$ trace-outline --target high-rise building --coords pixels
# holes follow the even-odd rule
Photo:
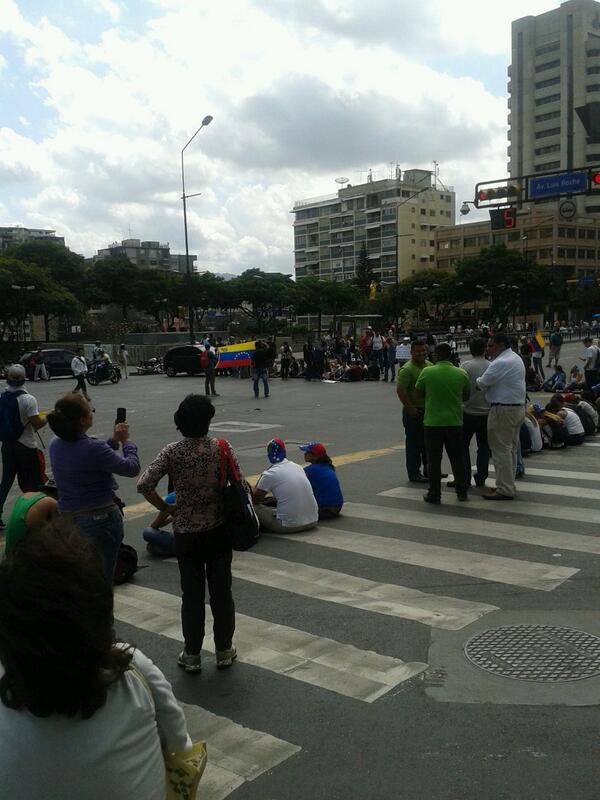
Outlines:
[[[55,230],[43,229],[32,229],[16,226],[9,227],[0,227],[0,250],[9,248],[14,245],[20,244],[26,241],[37,240],[50,240],[56,243],[64,246],[65,242],[64,237],[56,236]]]
[[[182,273],[186,273],[186,254],[171,254],[169,243],[161,243],[157,241],[141,241],[137,239],[127,239],[120,242],[114,242],[107,247],[99,250],[94,260],[100,260],[110,257],[127,257],[132,264],[141,267]],[[194,263],[198,256],[190,254],[189,259],[190,271],[195,272]]]
[[[537,16],[525,17],[512,22],[512,63],[508,70],[509,116],[508,172],[511,178],[596,165],[600,165],[600,144],[590,143],[576,109],[600,101],[600,3],[593,0],[568,0],[555,9]],[[577,198],[578,214],[600,213],[598,199],[582,195]]]
[[[294,245],[296,278],[311,276],[334,281],[349,281],[353,279],[362,248],[366,247],[374,278],[382,283],[394,283],[397,272],[399,281],[432,266],[435,261],[434,231],[441,226],[453,225],[455,220],[455,194],[452,187],[443,187],[431,171],[415,169],[402,172],[396,167],[395,177],[382,180],[368,179],[366,183],[354,186],[349,183],[335,194],[299,201],[294,206]]]

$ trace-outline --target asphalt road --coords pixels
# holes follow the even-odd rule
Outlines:
[[[135,481],[121,480],[120,494],[127,503],[126,540],[138,548],[142,567],[133,583],[116,591],[118,635],[140,647],[166,673],[186,710],[195,738],[206,738],[211,762],[198,796],[207,800],[229,796],[243,800],[425,798],[430,800],[596,798],[600,642],[584,635],[600,636],[598,589],[600,574],[599,487],[600,438],[564,452],[545,452],[529,458],[517,502],[486,505],[473,490],[469,503],[458,505],[450,491],[439,508],[423,504],[420,491],[406,482],[399,403],[390,384],[329,384],[273,381],[271,398],[255,401],[248,381],[219,379],[214,428],[231,441],[248,476],[266,467],[265,443],[273,436],[285,438],[291,459],[302,461],[296,444],[314,439],[325,442],[337,465],[347,503],[342,517],[302,536],[265,536],[253,551],[233,557],[239,661],[230,671],[218,672],[207,649],[201,675],[186,675],[174,663],[180,646],[178,565],[146,556],[140,530],[151,518],[135,488]],[[177,438],[171,415],[185,394],[204,389],[199,378],[148,376],[94,388],[95,435],[109,435],[117,406],[127,406],[132,435],[145,465],[164,444]],[[516,625],[552,626],[533,634],[525,627],[520,640],[530,643],[519,653],[500,635],[498,647],[477,638],[487,630]],[[70,382],[54,381],[30,387],[45,409]],[[470,639],[469,654],[500,670],[516,669],[519,679],[491,673],[471,663],[463,651]],[[564,348],[569,367],[581,347]],[[583,631],[580,639],[556,628]],[[582,673],[582,680],[561,680]]]

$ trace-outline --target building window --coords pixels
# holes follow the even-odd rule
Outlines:
[[[518,241],[521,237],[521,232],[519,231],[510,231],[508,234],[508,241]]]
[[[561,114],[560,110],[549,112],[540,115],[536,115],[535,120],[536,123],[559,118]]]
[[[489,237],[490,236],[487,235],[483,236],[479,236],[478,239],[478,244],[479,246],[484,245],[488,245],[489,243]]]
[[[438,250],[446,250],[450,248],[450,241],[448,240],[444,240],[446,241],[442,241],[438,242]]]
[[[539,252],[538,257],[541,259],[551,259],[552,257],[552,250],[550,249],[540,249]]]
[[[596,49],[591,49],[587,51],[587,56],[589,57],[600,56],[600,49],[594,48]]]
[[[557,169],[559,169],[561,165],[561,161],[552,161],[554,162],[549,162],[535,166],[535,172],[548,172]]]
[[[551,136],[560,134],[562,128],[558,127],[553,127],[555,128],[551,128],[536,132],[535,135],[535,139],[539,139],[544,138]]]
[[[426,216],[426,209],[422,208],[420,209],[420,213],[422,216]]]
[[[535,90],[540,89],[560,84],[560,77],[557,77],[546,79],[535,83]]]
[[[569,227],[558,227],[558,238],[576,238],[576,229]]]
[[[436,210],[434,209],[430,209],[429,212],[430,217],[435,217],[436,215]],[[441,215],[444,212],[440,212]]]
[[[471,247],[475,247],[477,243],[476,237],[465,237],[464,240],[464,247],[466,248]]]
[[[539,237],[540,239],[545,238],[552,238],[553,234],[553,228],[551,227],[547,227],[543,228],[539,228]]]
[[[560,41],[555,42],[551,43],[537,47],[535,52],[537,56],[543,55],[548,53],[555,52],[560,50]],[[589,55],[591,51],[587,53]]]
[[[595,74],[600,74],[600,66],[591,66],[593,67],[588,67],[586,71],[586,74],[590,75]]]
[[[535,104],[536,106],[540,106],[548,104],[554,102],[559,102],[561,97],[560,92],[556,94],[550,95],[542,98],[536,99]]]
[[[587,213],[599,213],[600,211],[600,205],[595,205],[591,206],[587,206],[585,210],[586,210]]]
[[[557,59],[541,64],[540,64],[535,67],[535,72],[538,73],[550,69],[560,66],[560,59]],[[589,71],[588,69],[588,74],[590,74]]]
[[[435,245],[435,240],[429,240],[429,245],[430,247],[434,247]]]
[[[450,240],[450,245],[451,249],[459,249],[461,245],[461,240],[459,239],[452,239],[454,240]]]
[[[414,206],[412,206],[411,209],[411,213],[414,214],[416,213],[416,210]]]
[[[590,162],[600,163],[600,153],[595,153],[593,154],[589,154],[586,158],[587,161]]]
[[[535,155],[541,155],[553,152],[557,152],[560,151],[560,144],[555,144],[548,146],[540,147],[535,149]]]
[[[589,92],[595,92],[600,91],[600,84],[591,84],[586,86],[586,91]]]

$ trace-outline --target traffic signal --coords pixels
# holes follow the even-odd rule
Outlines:
[[[490,202],[498,199],[509,198],[518,198],[521,194],[521,185],[517,182],[507,183],[504,185],[480,189],[477,194],[477,198],[479,202]]]
[[[600,170],[596,172],[592,172],[590,176],[590,181],[592,188],[600,188]]]
[[[492,209],[489,211],[490,215],[491,229],[494,230],[510,230],[515,228],[517,224],[517,208],[511,206],[511,207],[496,209]]]

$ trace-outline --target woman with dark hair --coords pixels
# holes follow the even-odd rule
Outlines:
[[[113,589],[106,583],[98,553],[87,538],[63,519],[28,534],[0,565],[0,782],[3,797],[61,800],[68,796],[96,800],[165,800],[165,771],[162,751],[179,752],[191,747],[184,716],[165,677],[147,657],[127,645],[113,642]]]
[[[304,470],[313,490],[318,507],[319,520],[332,519],[340,514],[344,501],[339,482],[333,463],[326,451],[325,446],[321,443],[313,441],[305,445],[300,446],[300,450],[304,452],[304,459],[309,465]]]
[[[221,482],[221,452],[219,440],[208,436],[208,428],[216,410],[208,397],[190,394],[181,403],[174,416],[175,425],[183,438],[164,447],[138,480],[138,491],[160,511],[169,511],[172,517],[175,545],[181,580],[182,600],[182,624],[185,646],[178,658],[178,664],[189,673],[201,671],[201,652],[204,635],[205,611],[205,580],[208,584],[212,615],[217,667],[222,668],[230,667],[237,656],[232,640],[235,627],[235,611],[231,588],[231,569],[232,551],[224,526],[224,509]],[[157,484],[167,474],[177,495],[175,504],[168,505],[156,491]],[[232,456],[241,475],[237,460]]]
[[[56,402],[54,410],[47,417],[49,426],[56,436],[49,445],[50,460],[59,496],[59,513],[68,515],[80,529],[94,540],[102,554],[106,577],[111,583],[120,544],[123,538],[123,520],[121,512],[115,503],[115,492],[117,485],[113,474],[129,477],[138,476],[140,469],[136,445],[129,441],[129,429],[127,423],[116,424],[111,438],[104,442],[87,436],[87,431],[93,426],[93,410],[88,400],[77,394],[67,394]],[[117,451],[122,444],[122,455]]]

